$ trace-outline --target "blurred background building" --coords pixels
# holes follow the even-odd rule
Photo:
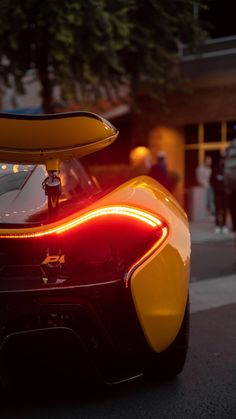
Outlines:
[[[145,96],[140,99],[140,116],[134,125],[133,136],[141,144],[144,138],[154,155],[160,148],[168,153],[170,168],[180,174],[181,179],[176,192],[179,201],[187,203],[186,194],[191,187],[196,185],[195,170],[198,164],[203,163],[205,155],[210,155],[214,162],[236,136],[236,31],[233,10],[233,6],[227,3],[227,6],[220,1],[215,0],[209,3],[209,9],[203,17],[209,22],[209,39],[193,50],[184,45],[180,49],[180,55],[179,70],[186,82],[183,92],[178,92],[168,97],[165,109],[156,102]]]
[[[187,205],[187,195],[190,188],[196,185],[195,169],[204,159],[205,155],[210,155],[214,162],[225,149],[229,143],[236,135],[236,34],[233,5],[223,3],[219,0],[210,1],[207,10],[199,10],[197,5],[193,10],[194,18],[203,20],[208,23],[208,39],[191,49],[185,45],[179,45],[179,55],[175,70],[182,78],[182,82],[178,89],[175,93],[167,95],[164,105],[146,94],[139,95],[137,109],[133,113],[127,99],[129,93],[125,92],[124,101],[116,101],[101,100],[90,110],[102,115],[111,121],[120,131],[119,140],[109,148],[105,149],[93,156],[88,156],[86,162],[92,167],[95,172],[105,179],[107,165],[113,165],[114,179],[119,178],[118,183],[138,172],[143,173],[147,171],[144,160],[149,151],[153,160],[159,150],[165,151],[168,157],[168,165],[176,181],[175,195],[181,203]],[[31,70],[25,77],[25,94],[16,96],[14,89],[4,89],[1,100],[2,110],[20,111],[27,113],[41,113],[40,87]],[[82,106],[78,104],[65,109],[55,104],[56,111],[73,110],[81,110]],[[138,147],[146,147],[146,149],[138,149],[135,155],[134,149]],[[55,98],[58,96],[55,90]]]

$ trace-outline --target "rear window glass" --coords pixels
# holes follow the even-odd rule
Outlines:
[[[10,167],[2,163],[4,167],[4,173],[0,173],[0,224],[25,224],[40,223],[44,224],[49,222],[48,213],[47,197],[42,184],[48,175],[46,169],[43,165],[34,166],[20,165],[17,169],[17,172],[13,172],[16,168]],[[70,159],[72,160],[62,162],[60,168],[61,190],[58,218],[62,218],[87,206],[95,199],[101,196],[102,191],[97,181],[85,168],[78,159]]]
[[[8,192],[12,191],[19,190],[23,184],[29,173],[28,171],[22,171],[22,172],[3,174],[5,175],[0,176],[0,195],[2,195]]]

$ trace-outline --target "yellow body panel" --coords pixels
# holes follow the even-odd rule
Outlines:
[[[146,176],[142,176],[129,181],[83,210],[64,219],[63,224],[91,210],[109,205],[125,205],[142,209],[160,217],[168,225],[169,231],[167,237],[160,247],[132,273],[129,283],[136,311],[144,334],[149,344],[156,352],[160,352],[167,348],[174,340],[180,328],[184,314],[188,293],[190,257],[190,237],[187,217],[185,213],[171,194],[154,180]],[[50,228],[59,223],[55,223],[42,227],[23,229],[14,229],[14,233],[27,233]],[[10,234],[13,230],[1,229],[0,234]]]
[[[73,112],[75,113],[35,116],[21,116],[2,114],[0,116],[0,160],[5,162],[14,163],[24,163],[28,164],[35,163],[45,163],[50,159],[66,160],[75,157],[80,157],[102,149],[114,141],[119,132],[106,120],[94,114],[85,112]]]
[[[180,328],[182,322],[187,300],[189,275],[189,262],[184,263],[180,256],[175,248],[168,244],[163,250],[158,252],[150,259],[144,263],[142,267],[135,272],[131,280],[131,288],[137,313],[145,335],[148,342],[155,351],[160,352],[167,348],[172,342],[176,336]]]

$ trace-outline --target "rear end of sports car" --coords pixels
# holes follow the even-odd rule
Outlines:
[[[13,375],[18,379],[18,388],[24,389],[23,380],[29,382],[33,389],[41,376],[42,388],[52,379],[60,385],[65,377],[98,377],[106,383],[116,383],[144,373],[156,379],[176,376],[182,369],[186,358],[188,338],[188,292],[190,249],[190,237],[186,215],[172,196],[159,184],[149,177],[137,177],[108,192],[100,189],[98,184],[82,167],[79,159],[112,143],[119,132],[107,121],[97,115],[85,112],[66,114],[31,116],[0,115],[0,130],[1,134],[0,159],[13,165],[11,173],[0,175],[0,380],[6,384]]]
[[[76,200],[65,199],[58,219],[52,222],[44,218],[41,206],[20,210],[25,221],[20,224],[16,221],[19,214],[13,206],[4,213],[5,218],[0,230],[0,374],[3,380],[14,373],[20,380],[28,374],[35,380],[38,376],[45,377],[49,374],[60,379],[64,373],[85,378],[98,377],[108,383],[118,382],[144,373],[159,378],[177,375],[183,369],[187,347],[188,319],[188,294],[190,239],[186,215],[171,195],[150,177],[140,177],[129,181],[108,194],[97,193],[85,198],[83,206],[76,205]]]

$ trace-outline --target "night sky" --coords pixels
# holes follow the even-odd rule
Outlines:
[[[227,36],[236,35],[236,15],[234,10],[235,8],[235,2],[228,0],[224,1],[220,0],[210,0],[209,3],[208,10],[200,13],[200,19],[210,23],[210,27],[208,23],[206,28],[211,38],[215,38]]]

